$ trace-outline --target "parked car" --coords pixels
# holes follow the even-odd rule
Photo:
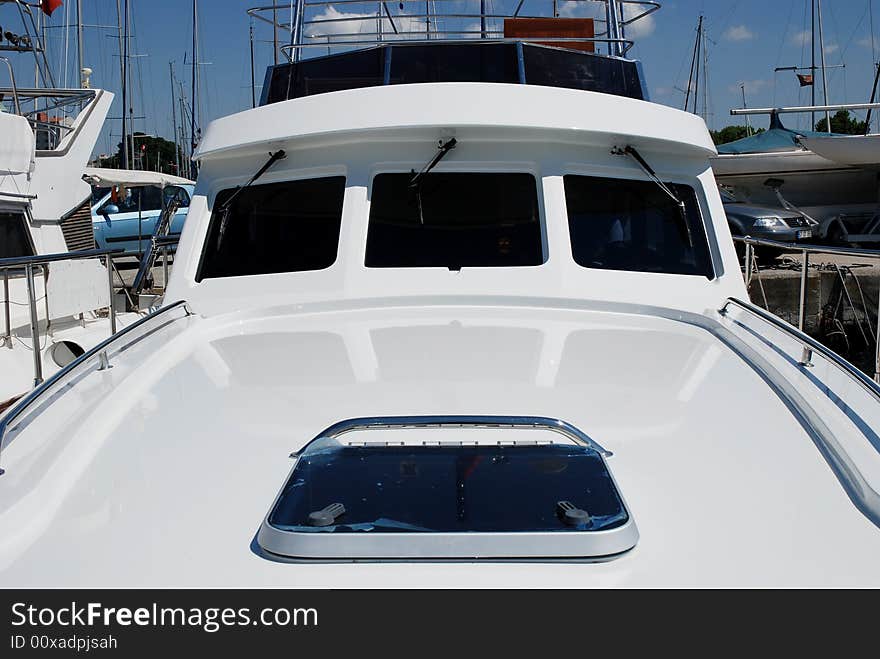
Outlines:
[[[762,206],[743,203],[727,190],[721,189],[721,195],[729,226],[733,236],[748,236],[758,239],[764,239],[787,243],[808,242],[813,238],[813,224],[801,214],[778,207]],[[760,256],[767,259],[774,258],[785,250],[768,247],[761,247],[756,251]],[[742,243],[737,243],[738,254],[743,252]]]
[[[158,186],[132,187],[126,189],[124,194],[113,200],[111,192],[107,192],[92,208],[93,226],[97,248],[123,248],[126,255],[140,256],[147,248],[162,210],[164,196],[164,206],[176,199],[181,204],[171,223],[170,236],[180,236],[186,219],[194,185],[169,185],[163,188]]]

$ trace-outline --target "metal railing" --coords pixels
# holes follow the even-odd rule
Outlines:
[[[806,314],[808,295],[808,277],[811,255],[822,254],[848,256],[852,257],[880,259],[880,250],[873,250],[857,248],[791,243],[762,239],[735,236],[733,241],[745,244],[744,263],[744,274],[747,285],[751,282],[753,273],[757,273],[757,262],[754,251],[756,247],[767,247],[800,254],[801,261],[800,270],[800,283],[797,330],[805,337],[809,338],[804,332],[806,321]],[[878,291],[878,318],[874,330],[874,380],[880,383],[880,291]],[[850,305],[854,307],[850,299]]]
[[[14,106],[16,114],[21,115],[21,109],[16,82],[12,65],[9,59],[5,57],[0,57],[0,61],[3,61],[7,67],[11,85],[11,89],[13,97]]]
[[[722,315],[727,315],[729,306],[733,305],[745,310],[760,318],[797,341],[801,344],[802,352],[799,364],[804,367],[813,367],[812,361],[814,353],[818,353],[839,370],[856,381],[875,399],[880,403],[880,386],[876,381],[869,378],[865,373],[819,342],[773,314],[751,303],[742,301],[736,298],[729,298],[718,312]]]
[[[7,433],[15,421],[19,419],[26,411],[59,383],[64,378],[83,364],[97,357],[99,361],[98,370],[106,370],[112,367],[109,360],[108,351],[111,345],[121,340],[146,324],[177,309],[183,309],[185,317],[192,314],[185,301],[179,301],[160,309],[144,317],[124,328],[85,353],[50,377],[21,399],[13,407],[0,417],[0,454],[3,448]],[[0,468],[0,476],[5,472]]]
[[[543,37],[513,38],[505,37],[502,25],[505,19],[539,19],[559,17],[560,3],[555,0],[529,3],[533,13],[522,13],[524,0],[496,0],[487,11],[487,3],[476,3],[473,10],[456,0],[404,0],[400,2],[353,0],[294,0],[288,4],[278,4],[256,7],[247,10],[248,15],[289,34],[289,43],[280,47],[290,61],[300,60],[304,49],[340,47],[351,48],[393,43],[432,43],[438,41],[470,41],[478,39],[484,42],[523,41],[557,45],[562,47],[586,43],[607,45],[608,55],[624,57],[635,43],[624,35],[627,27],[661,8],[661,3],[651,0],[572,0],[566,4],[569,16],[575,14],[590,17],[603,26],[599,33],[591,37]],[[605,4],[604,16],[596,16],[595,8],[600,2]],[[340,12],[336,6],[345,6]]]
[[[48,265],[53,262],[83,260],[104,257],[108,273],[110,335],[114,335],[117,330],[116,315],[114,305],[114,291],[112,255],[121,253],[123,249],[95,249],[73,252],[0,259],[0,270],[3,276],[3,300],[5,325],[4,342],[10,350],[13,346],[10,304],[9,282],[11,271],[23,272],[26,283],[29,312],[30,331],[33,344],[34,387],[38,387],[43,381],[42,358],[39,335],[39,319],[37,309],[35,270],[39,268],[42,273],[44,281],[44,295],[47,324],[49,323]]]

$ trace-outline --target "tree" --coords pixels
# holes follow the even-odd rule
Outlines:
[[[738,140],[749,136],[749,127],[740,125],[733,125],[722,128],[720,131],[710,131],[711,137],[716,145],[724,144]],[[753,134],[764,132],[764,128],[750,131]]]
[[[156,170],[158,160],[159,171],[167,173],[177,174],[176,170],[175,143],[160,137],[148,136],[141,132],[134,132],[134,155],[130,154],[130,169]],[[117,152],[110,157],[99,160],[98,167],[121,168],[122,159],[122,141],[117,144]]]
[[[864,135],[867,131],[867,122],[856,120],[848,110],[838,110],[831,118],[831,129],[833,133],[851,135]],[[827,125],[827,121],[824,117],[814,125],[817,132],[828,132]]]

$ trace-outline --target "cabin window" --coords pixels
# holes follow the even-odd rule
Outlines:
[[[373,179],[365,263],[367,267],[443,267],[455,270],[466,267],[540,266],[544,261],[536,181],[534,175],[522,173],[432,173],[424,176],[416,186],[411,185],[413,173],[380,174]]]
[[[223,190],[217,196],[197,279],[321,270],[329,267],[335,262],[337,255],[346,178],[339,176],[250,186],[240,191],[224,213],[220,210],[238,188]]]
[[[31,256],[35,254],[24,213],[18,212],[0,211],[0,258],[14,258]]]
[[[690,186],[666,183],[685,205],[684,215],[675,203],[655,182],[566,175],[564,183],[573,257],[579,265],[589,268],[692,275],[702,275],[712,279],[713,273],[706,235],[694,190]]]

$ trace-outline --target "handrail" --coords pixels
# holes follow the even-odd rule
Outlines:
[[[527,15],[521,13],[522,1],[513,9],[515,2],[511,0],[509,11],[497,6],[488,11],[470,11],[451,4],[452,0],[423,7],[414,0],[405,0],[390,10],[387,2],[380,2],[363,13],[353,10],[333,14],[329,12],[336,4],[372,6],[367,0],[299,0],[288,5],[274,4],[246,9],[248,16],[290,33],[289,43],[280,48],[292,62],[305,49],[335,46],[348,48],[384,44],[448,42],[469,34],[473,36],[465,41],[498,42],[494,35],[503,35],[497,26],[489,26],[486,22],[507,19],[550,18],[547,14],[531,13]],[[595,36],[570,38],[554,37],[519,39],[519,41],[556,42],[561,46],[571,43],[607,43],[609,56],[625,56],[635,43],[624,35],[625,28],[661,8],[660,3],[653,0],[605,0],[605,17],[592,17],[595,22],[604,25],[604,30]],[[595,3],[591,0],[576,0],[577,4],[592,7]],[[317,27],[325,23],[328,29],[309,32],[308,27]],[[354,30],[339,30],[331,26],[352,25]],[[479,29],[471,28],[468,21],[480,21]],[[404,11],[404,2],[415,11]],[[634,7],[634,11],[624,11],[623,7]]]
[[[730,305],[736,306],[760,318],[799,342],[800,342],[805,352],[800,362],[801,366],[805,368],[811,366],[809,361],[813,352],[821,355],[838,369],[858,382],[876,400],[880,403],[880,386],[860,370],[813,338],[765,310],[753,304],[730,297],[718,311],[719,315],[726,316]]]
[[[752,266],[752,258],[751,251],[757,246],[764,246],[791,251],[800,252],[802,260],[801,267],[801,280],[798,313],[798,329],[803,331],[806,324],[806,311],[808,291],[808,271],[811,254],[830,254],[854,257],[875,258],[880,258],[880,250],[870,250],[846,247],[832,247],[795,243],[788,243],[766,239],[754,239],[749,236],[741,237],[735,236],[732,240],[746,244],[746,278],[747,282],[751,280]],[[875,338],[874,373],[874,381],[880,383],[880,322],[878,322]],[[878,309],[880,309],[880,299],[878,299]]]
[[[171,311],[183,307],[186,316],[193,315],[185,300],[180,300],[147,315],[116,333],[76,359],[50,377],[24,397],[10,410],[0,417],[0,455],[2,455],[3,442],[12,422],[19,418],[22,414],[60,381],[83,364],[98,355],[101,361],[101,371],[109,367],[109,361],[106,352],[111,345],[154,319]],[[6,472],[0,467],[0,477]]]
[[[21,109],[19,100],[19,96],[16,84],[13,68],[9,59],[5,57],[0,57],[0,61],[4,61],[7,66],[11,82],[13,98],[17,115],[21,115]]]
[[[0,259],[0,272],[2,272],[4,285],[4,297],[3,301],[5,324],[4,338],[9,348],[12,347],[12,330],[10,318],[9,271],[13,269],[24,268],[28,298],[31,338],[33,345],[34,377],[34,388],[43,383],[42,368],[42,359],[39,341],[39,325],[37,313],[34,274],[34,268],[42,268],[45,281],[48,277],[47,265],[54,262],[80,260],[103,257],[106,262],[108,277],[109,307],[108,312],[111,336],[117,332],[116,315],[113,299],[114,295],[113,270],[112,256],[125,251],[119,247],[111,249],[96,249],[71,252]],[[45,292],[47,321],[49,323],[48,287]]]
[[[823,253],[850,256],[860,256],[868,258],[880,258],[880,250],[874,250],[858,248],[829,246],[801,243],[784,242],[767,239],[758,239],[747,236],[733,236],[733,241],[756,246],[765,246],[783,249],[790,251],[807,251],[811,253]]]
[[[612,452],[607,450],[590,437],[571,424],[555,418],[528,416],[442,415],[428,415],[426,416],[398,416],[353,418],[339,422],[327,428],[291,457],[301,454],[314,442],[324,439],[333,439],[347,433],[364,430],[416,428],[460,428],[464,427],[475,428],[543,429],[560,434],[583,446],[592,448],[605,457],[613,456]]]
[[[69,260],[78,260],[103,256],[121,254],[125,250],[121,248],[105,248],[79,251],[22,257],[13,257],[0,259],[0,269],[13,268],[28,265],[38,265],[47,264],[53,262]]]

